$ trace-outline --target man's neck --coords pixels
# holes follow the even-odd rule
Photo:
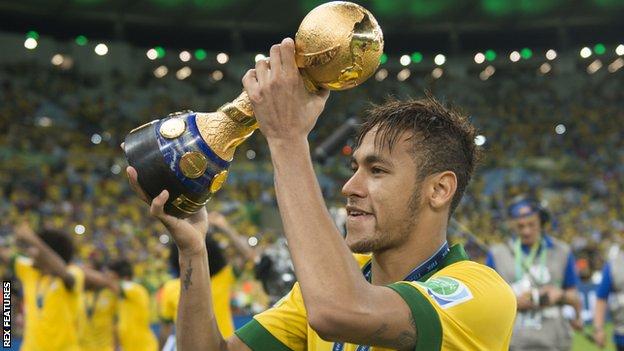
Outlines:
[[[411,235],[410,240],[403,245],[399,247],[379,252],[373,253],[372,264],[372,283],[376,285],[385,285],[403,280],[407,275],[437,252],[446,240],[446,223],[444,226],[429,232],[416,231]]]

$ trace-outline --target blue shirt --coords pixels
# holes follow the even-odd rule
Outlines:
[[[612,277],[610,264],[606,263],[603,267],[602,272],[602,278],[596,290],[597,299],[607,300],[611,292],[615,291],[612,281]],[[624,346],[624,335],[620,334],[614,334],[614,343],[619,346]]]
[[[575,257],[571,251],[567,259],[562,287],[564,289],[575,288],[579,285],[580,279],[576,271],[575,264]],[[491,252],[487,253],[485,264],[493,269],[497,270],[496,269],[494,258]],[[551,249],[554,245],[552,240],[548,235],[544,235],[545,240],[547,249]],[[530,250],[529,246],[522,245],[522,250],[527,254]],[[540,250],[542,249],[540,246]]]
[[[614,291],[613,288],[611,272],[611,268],[609,263],[607,263],[603,266],[602,273],[602,277],[601,281],[598,286],[596,292],[597,297],[604,300],[608,299],[610,293]]]

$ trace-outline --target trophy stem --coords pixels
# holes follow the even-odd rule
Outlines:
[[[232,160],[236,147],[249,138],[258,127],[258,123],[254,116],[252,105],[247,93],[244,90],[238,97],[231,102],[225,104],[213,113],[197,113],[197,125],[202,138],[219,157],[228,162]]]

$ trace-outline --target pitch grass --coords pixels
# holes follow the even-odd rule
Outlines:
[[[607,342],[607,346],[603,349],[598,348],[595,344],[591,343],[585,336],[579,333],[575,332],[573,338],[573,344],[572,351],[608,351],[616,350],[613,343],[612,333],[612,329],[613,329],[611,324],[606,325]],[[591,334],[592,328],[591,327],[586,327],[587,332]]]

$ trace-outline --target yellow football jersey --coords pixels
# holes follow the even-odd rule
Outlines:
[[[231,265],[227,265],[211,277],[211,281],[213,302],[213,306],[219,329],[224,337],[228,337],[234,334],[234,329],[230,303],[231,290],[235,280]],[[159,310],[159,315],[162,320],[167,321],[175,321],[177,318],[177,310],[180,293],[180,279],[172,279],[164,284],[162,289]]]
[[[49,275],[43,275],[38,269],[34,268],[32,260],[25,257],[17,257],[14,263],[15,272],[23,287],[24,293],[25,323],[23,343],[21,347],[21,351],[56,350],[68,351],[79,350],[78,337],[81,296],[84,285],[84,273],[78,266],[69,265],[68,270],[75,280],[72,289],[68,289],[60,278]]]
[[[81,328],[79,338],[79,344],[82,351],[110,351],[114,350],[114,328],[116,309],[116,296],[110,289],[103,289],[96,291],[85,291],[82,300],[83,312],[81,315]]]
[[[156,351],[158,347],[157,339],[150,329],[149,300],[149,295],[147,289],[140,284],[128,281],[121,282],[121,293],[117,300],[117,330],[121,349],[125,351]]]
[[[470,261],[461,245],[454,245],[437,270],[415,282],[399,282],[388,285],[404,299],[412,311],[418,331],[418,338],[415,350],[487,350],[496,351],[508,350],[516,311],[516,299],[510,288],[495,271],[483,265]],[[308,325],[301,291],[298,282],[290,292],[272,308],[255,316],[253,320],[236,331],[236,335],[254,351],[271,350],[290,350],[333,351],[334,343],[322,340]],[[354,255],[362,267],[371,258],[361,255]],[[356,351],[357,345],[345,344],[343,350],[348,351]],[[371,350],[380,351],[385,349],[373,346]]]

